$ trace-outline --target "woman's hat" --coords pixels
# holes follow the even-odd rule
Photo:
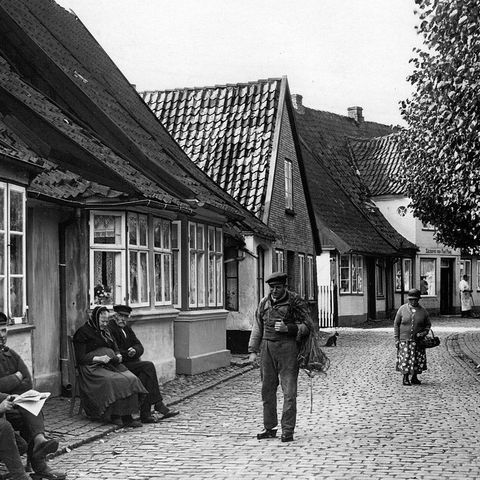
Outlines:
[[[412,289],[410,290],[409,290],[407,295],[407,299],[418,299],[421,297],[421,293],[420,290],[416,289]]]

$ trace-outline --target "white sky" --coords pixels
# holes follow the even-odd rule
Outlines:
[[[302,94],[304,106],[346,115],[348,106],[361,105],[366,120],[389,124],[403,124],[398,108],[398,102],[410,96],[411,88],[406,79],[411,70],[409,60],[413,55],[412,48],[420,43],[413,27],[418,23],[414,13],[414,0],[56,0],[61,6],[74,11],[130,81],[140,90],[164,89],[245,82],[287,75],[291,92]]]

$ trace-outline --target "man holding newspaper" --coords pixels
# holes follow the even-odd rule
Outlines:
[[[0,461],[4,462],[9,470],[10,478],[17,480],[29,479],[23,466],[13,431],[18,431],[27,444],[27,453],[30,464],[34,472],[31,478],[53,480],[66,478],[65,473],[53,471],[48,465],[46,459],[47,454],[55,452],[58,448],[58,441],[47,437],[45,431],[43,414],[40,410],[48,394],[40,394],[32,390],[32,381],[31,376],[24,362],[16,352],[6,346],[7,335],[8,331],[6,315],[0,311],[0,457]]]

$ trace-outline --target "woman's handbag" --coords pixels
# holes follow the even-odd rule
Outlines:
[[[423,337],[419,343],[421,347],[426,348],[431,348],[436,347],[440,345],[440,341],[439,337],[435,336],[432,329],[430,329],[431,336],[427,336]]]

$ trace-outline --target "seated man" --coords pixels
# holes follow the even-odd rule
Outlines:
[[[113,308],[115,313],[109,324],[109,329],[116,342],[123,359],[123,364],[140,379],[142,383],[149,393],[141,405],[140,414],[140,418],[143,423],[155,423],[156,421],[151,412],[151,405],[154,405],[155,410],[163,415],[162,419],[170,418],[179,414],[179,412],[168,408],[164,403],[159,388],[158,379],[155,367],[153,363],[149,361],[142,361],[140,358],[144,351],[143,345],[136,336],[132,329],[127,323],[132,310],[131,307],[124,305],[115,305]]]
[[[66,474],[53,471],[47,464],[46,458],[47,454],[54,453],[58,448],[58,441],[47,437],[45,433],[43,413],[36,416],[24,409],[13,407],[12,402],[16,396],[32,389],[32,381],[31,376],[24,362],[14,350],[9,349],[6,345],[8,331],[6,315],[0,311],[0,399],[2,403],[5,417],[5,423],[2,422],[2,440],[3,432],[7,432],[6,438],[10,437],[10,427],[19,431],[22,438],[28,443],[28,459],[34,472],[34,478],[43,479],[66,479]],[[12,464],[6,468],[13,468],[18,479],[24,479],[19,472],[18,458],[14,456],[6,461]]]

